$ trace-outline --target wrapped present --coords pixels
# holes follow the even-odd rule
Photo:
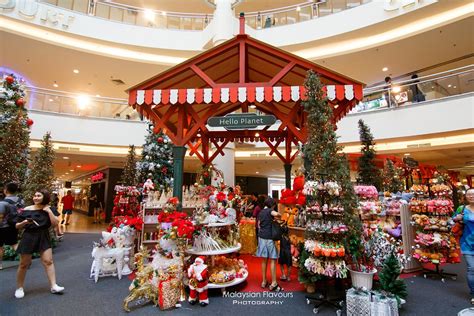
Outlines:
[[[346,298],[347,316],[371,316],[371,296],[369,292],[365,291],[360,291],[352,288],[347,291]]]
[[[398,301],[393,297],[389,297],[377,291],[367,291],[351,288],[347,293],[346,298],[347,316],[398,316]]]
[[[167,310],[175,307],[179,301],[180,297],[180,281],[175,277],[170,277],[166,280],[160,280],[158,283],[158,300],[159,306],[161,310]]]

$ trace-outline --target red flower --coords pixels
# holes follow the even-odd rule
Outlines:
[[[220,202],[224,201],[226,198],[226,194],[223,192],[218,192],[216,196],[217,200]]]
[[[168,203],[175,205],[177,205],[179,203],[179,199],[176,197],[171,197],[170,199],[169,197]]]

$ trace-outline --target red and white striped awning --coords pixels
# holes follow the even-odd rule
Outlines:
[[[241,102],[286,101],[284,102],[304,100],[306,91],[304,86],[281,86],[253,87],[244,86],[242,87],[227,87],[196,89],[174,89],[152,90],[132,90],[129,95],[129,105],[144,105],[191,104]],[[330,102],[334,102],[346,100],[361,100],[363,95],[361,85],[328,85],[323,88]]]

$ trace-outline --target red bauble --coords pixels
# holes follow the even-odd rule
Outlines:
[[[164,140],[163,137],[158,137],[157,139],[158,143],[163,143]]]
[[[20,107],[23,107],[25,103],[24,99],[22,98],[20,98],[16,100],[16,105]]]
[[[207,171],[203,173],[204,178],[205,177],[209,177],[209,173]]]
[[[162,173],[166,174],[168,170],[167,167],[163,167],[161,171],[162,171]]]
[[[26,126],[30,126],[29,127],[33,125],[34,121],[31,119],[27,119],[26,124],[28,125]]]
[[[12,76],[9,76],[5,77],[5,81],[9,84],[12,84],[14,82],[14,78]]]

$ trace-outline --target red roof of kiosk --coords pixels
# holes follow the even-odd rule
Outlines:
[[[334,105],[334,124],[351,110],[362,97],[362,83],[265,43],[254,39],[243,33],[242,23],[241,34],[137,85],[127,90],[129,94],[129,104],[154,122],[156,130],[163,129],[175,145],[183,146],[196,140],[196,134],[212,136],[206,127],[207,119],[212,116],[220,116],[237,111],[247,112],[251,104],[262,112],[275,115],[281,122],[278,133],[267,131],[268,137],[287,136],[286,130],[293,135],[297,141],[304,141],[306,137],[305,119],[306,115],[301,105],[301,101],[305,96],[304,82],[307,71],[311,69],[318,73],[323,84],[329,101]],[[226,135],[233,135],[237,138],[254,135],[256,131],[228,131]],[[217,133],[213,136],[222,138],[222,134]],[[260,133],[260,137],[265,137],[265,133]]]

